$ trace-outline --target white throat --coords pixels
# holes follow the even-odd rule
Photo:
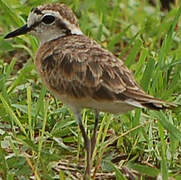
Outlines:
[[[40,41],[40,44],[44,44],[44,43],[58,38],[61,37],[65,36],[66,34],[65,32],[55,31],[50,29],[49,31],[43,32],[38,34],[38,37]],[[83,35],[82,31],[79,29],[75,29],[77,28],[73,29],[72,28],[71,33],[73,35]]]

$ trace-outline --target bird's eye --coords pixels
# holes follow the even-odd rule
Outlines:
[[[43,17],[42,22],[46,24],[50,24],[54,22],[55,21],[55,17],[51,15],[47,15]]]

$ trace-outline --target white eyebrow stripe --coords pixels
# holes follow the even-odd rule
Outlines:
[[[66,19],[62,17],[58,11],[46,10],[43,11],[44,16],[43,17],[46,15],[54,15],[60,19],[62,20],[62,21],[71,32],[72,34],[83,35],[83,34],[79,27],[78,27],[74,24],[72,24]]]

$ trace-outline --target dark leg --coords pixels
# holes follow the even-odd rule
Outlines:
[[[95,111],[95,118],[94,129],[93,134],[91,138],[91,157],[92,159],[92,155],[93,155],[96,143],[97,136],[98,124],[99,112]]]
[[[85,148],[87,152],[87,165],[85,174],[87,177],[87,174],[89,178],[90,177],[91,169],[91,143],[89,138],[88,137],[87,133],[86,133],[83,125],[81,121],[79,124],[79,127],[81,131],[84,141]]]
[[[84,176],[84,180],[89,180],[91,176],[91,142],[88,136],[82,123],[81,112],[76,113],[78,112],[75,113],[75,114],[77,118],[79,126],[80,129],[84,140],[84,143],[87,154],[87,165]]]
[[[81,131],[84,141],[85,148],[87,153],[87,166],[85,171],[84,180],[90,180],[91,176],[92,159],[92,156],[95,148],[97,135],[98,123],[98,116],[99,114],[96,110],[95,113],[95,122],[93,134],[91,139],[89,139],[89,138],[82,123],[81,113],[82,112],[77,110],[75,111],[74,112],[74,113],[78,121],[79,127]]]

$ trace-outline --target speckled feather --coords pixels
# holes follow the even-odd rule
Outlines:
[[[123,113],[138,107],[142,108],[146,107],[157,110],[166,108],[172,105],[149,95],[142,90],[136,82],[132,74],[120,59],[119,59],[110,52],[102,48],[99,44],[83,34],[79,27],[76,17],[72,11],[64,4],[54,3],[56,4],[47,4],[33,8],[28,17],[26,25],[6,35],[5,38],[11,38],[22,34],[29,33],[36,36],[40,41],[40,47],[38,50],[35,61],[37,71],[39,72],[41,78],[46,86],[64,103],[70,106],[77,117],[80,119],[80,112],[83,107],[92,108],[96,110],[114,113]]]
[[[82,108],[86,107],[115,113],[121,113],[135,108],[134,102],[138,102],[142,106],[148,107],[154,109],[160,109],[164,108],[164,102],[146,94],[138,85],[131,73],[121,60],[116,57],[110,52],[104,49],[97,43],[84,35],[71,35],[69,36],[61,37],[57,39],[44,43],[38,50],[36,58],[36,67],[43,81],[49,89],[65,103],[71,106],[77,106],[78,108]],[[128,102],[132,102],[131,106]]]

